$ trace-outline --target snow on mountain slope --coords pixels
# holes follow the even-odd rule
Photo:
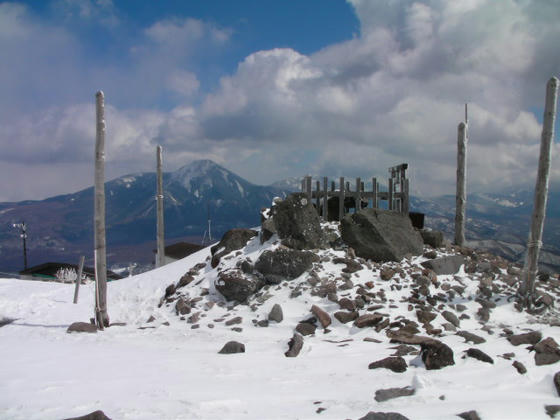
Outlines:
[[[393,354],[397,345],[389,342],[385,331],[344,324],[333,318],[328,329],[317,328],[314,335],[304,337],[303,351],[295,359],[283,356],[297,323],[311,316],[311,305],[317,305],[330,314],[341,309],[337,303],[314,293],[324,282],[312,286],[310,271],[293,280],[267,286],[242,306],[226,302],[213,288],[219,270],[231,269],[243,260],[256,261],[261,253],[279,247],[274,238],[261,246],[255,237],[239,252],[233,251],[213,270],[208,263],[209,248],[165,267],[108,284],[108,309],[112,322],[125,322],[126,326],[114,326],[96,334],[66,334],[67,325],[75,321],[87,321],[93,312],[93,284],[81,287],[79,304],[72,305],[73,285],[0,279],[0,319],[16,319],[0,329],[0,419],[46,419],[78,416],[100,409],[114,419],[358,419],[370,412],[397,412],[411,419],[453,419],[460,413],[475,409],[483,419],[524,418],[547,419],[544,406],[560,404],[552,379],[560,365],[535,366],[534,355],[523,346],[513,347],[504,336],[504,327],[516,333],[539,329],[544,337],[559,338],[559,327],[537,322],[539,318],[517,312],[507,294],[506,273],[503,269],[494,282],[500,291],[491,298],[496,305],[485,325],[477,317],[481,273],[466,274],[463,268],[455,275],[441,275],[428,287],[434,298],[446,290],[464,290],[449,301],[438,299],[438,305],[461,316],[460,329],[481,336],[486,342],[476,346],[446,328],[440,306],[431,308],[436,316],[430,327],[443,330],[436,338],[453,348],[455,365],[439,370],[427,370],[418,354],[404,355],[408,369],[401,374],[384,369],[368,370],[368,364]],[[359,314],[381,313],[397,325],[401,319],[416,320],[416,309],[407,299],[415,285],[410,273],[423,272],[418,264],[427,258],[422,257],[381,265],[358,260],[362,269],[348,276],[344,264],[335,263],[335,258],[346,256],[344,251],[329,249],[317,252],[322,261],[312,269],[322,281],[337,283],[338,298],[355,299],[363,289],[374,296]],[[194,302],[192,313],[181,317],[174,310],[178,295],[170,296],[167,303],[162,300],[167,286],[175,283],[195,265],[200,264],[192,282],[178,290],[179,295]],[[407,386],[414,388],[414,395],[378,402],[374,399],[376,390]],[[216,354],[230,339],[245,343],[246,353],[226,355]],[[282,305],[284,321],[261,327],[274,303]],[[464,352],[473,346],[493,357],[493,365],[465,356]],[[521,376],[512,366],[513,359],[526,365],[528,372]],[[381,280],[381,271],[391,267],[396,273],[389,281]],[[188,317],[199,311],[200,320],[189,323]],[[501,356],[513,352],[512,361]],[[428,334],[420,324],[420,335]]]

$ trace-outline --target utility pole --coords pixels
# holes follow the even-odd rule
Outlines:
[[[556,77],[552,77],[547,84],[540,152],[535,190],[533,215],[532,213],[530,232],[528,240],[526,258],[522,275],[522,281],[520,289],[520,294],[522,298],[522,303],[525,307],[530,309],[533,303],[535,295],[535,278],[537,273],[539,253],[542,246],[542,238],[548,194],[550,169],[551,163],[551,146],[553,141],[557,104],[557,100],[559,81]]]
[[[20,237],[22,238],[23,244],[24,269],[25,270],[27,270],[28,266],[27,258],[26,239],[27,239],[26,226],[24,221],[20,223],[13,224],[13,227],[16,228],[20,229]]]
[[[157,194],[156,198],[157,202],[157,243],[156,264],[156,268],[162,267],[165,263],[164,218],[164,204],[162,166],[162,146],[158,145],[156,150],[157,170]]]
[[[467,134],[468,126],[468,117],[467,104],[465,104],[465,123],[461,122],[458,127],[457,159],[456,202],[455,231],[455,244],[459,246],[464,246],[465,240],[465,219],[467,195],[466,190],[467,167],[466,169],[468,135]]]
[[[97,325],[101,329],[109,326],[109,318],[107,310],[107,281],[106,277],[107,273],[106,254],[105,199],[105,188],[104,184],[105,172],[105,134],[106,126],[104,116],[104,95],[102,91],[96,92],[96,133],[95,156],[94,209],[94,246],[96,289],[96,296],[95,317]]]

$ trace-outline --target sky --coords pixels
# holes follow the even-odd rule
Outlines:
[[[436,195],[455,192],[457,126],[464,118],[464,104],[469,102],[468,189],[472,192],[494,192],[535,186],[546,84],[550,77],[560,75],[560,7],[557,0],[293,0],[285,1],[263,0],[150,1],[138,0],[31,0],[0,3],[0,152],[1,201],[35,200],[92,186],[95,133],[95,91],[104,90],[106,105],[106,179],[131,173],[154,171],[156,145],[164,146],[164,169],[170,172],[196,159],[211,159],[256,184],[268,184],[284,178],[309,174],[352,177],[387,177],[387,168],[403,162],[409,163],[412,193],[420,195]],[[552,153],[551,188],[560,189],[558,126]]]

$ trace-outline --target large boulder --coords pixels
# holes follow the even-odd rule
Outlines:
[[[423,241],[419,232],[414,229],[409,218],[397,212],[368,208],[356,213],[348,215],[341,221],[341,237],[346,244],[354,249],[357,256],[377,262],[400,261],[408,254],[419,255],[423,253]]]
[[[420,264],[424,267],[432,270],[438,275],[445,275],[454,274],[458,272],[461,266],[465,264],[465,258],[460,255],[452,255],[426,261]]]
[[[427,370],[441,369],[447,366],[454,365],[453,350],[445,344],[436,340],[421,343],[421,356]]]
[[[319,260],[317,256],[312,252],[281,248],[274,251],[267,250],[262,253],[256,262],[254,267],[264,278],[267,283],[277,284],[284,280],[291,280],[296,278],[311,268],[313,263]]]
[[[214,268],[219,264],[221,257],[235,250],[238,250],[244,247],[251,238],[255,237],[258,233],[254,230],[237,228],[238,229],[232,229],[225,233],[220,242],[211,248],[212,257],[211,264],[212,268]]]
[[[216,290],[224,296],[228,301],[235,300],[239,302],[244,302],[261,287],[261,282],[253,276],[246,276],[240,269],[231,269],[219,273],[218,278],[215,283]]]
[[[320,224],[319,215],[305,193],[295,193],[278,203],[275,207],[273,218],[277,233],[284,245],[291,248],[300,250],[322,248],[325,246],[325,242]]]

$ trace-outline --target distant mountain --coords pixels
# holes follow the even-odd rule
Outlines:
[[[275,196],[285,196],[285,191],[275,187],[257,186],[209,160],[193,162],[171,173],[164,173],[165,228],[167,241],[171,242],[173,238],[202,237],[207,227],[208,212],[212,221],[211,228],[214,238],[219,238],[226,231],[235,227],[250,227],[260,224],[260,207],[269,206]],[[17,230],[12,227],[13,223],[25,221],[28,231],[29,264],[33,265],[54,259],[73,262],[81,254],[91,257],[93,240],[93,187],[73,194],[63,195],[40,201],[27,201],[16,203],[0,203],[0,271],[14,271],[22,268],[22,247]],[[130,249],[143,243],[142,255],[137,255],[134,262],[151,260],[151,248],[155,247],[156,211],[155,191],[156,185],[156,173],[139,173],[121,177],[106,183],[106,220],[109,263],[131,261]],[[127,261],[119,261],[119,249],[127,249]]]

